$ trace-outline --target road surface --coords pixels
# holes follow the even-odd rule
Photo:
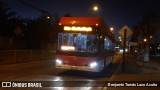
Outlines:
[[[32,81],[44,81],[43,84],[44,82],[48,83],[48,81],[51,81],[59,85],[56,87],[37,88],[0,88],[0,90],[22,90],[20,89],[29,90],[44,90],[42,89],[49,90],[102,90],[108,80],[111,78],[119,64],[120,64],[120,61],[121,55],[116,55],[112,64],[105,68],[102,72],[98,73],[92,72],[78,71],[66,70],[56,69],[55,66],[55,60],[40,61],[25,63],[14,64],[6,65],[1,65],[0,68],[0,81],[19,81],[23,82],[28,81],[34,82]],[[60,86],[62,85],[66,86],[64,87]],[[61,84],[58,84],[59,83]]]

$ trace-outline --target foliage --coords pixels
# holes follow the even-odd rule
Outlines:
[[[132,41],[137,41],[139,44],[138,49],[139,47],[139,50],[143,49],[145,54],[149,53],[150,51],[150,55],[151,54],[155,53],[157,49],[157,45],[160,45],[156,42],[160,42],[160,41],[155,41],[158,40],[156,36],[157,36],[156,33],[158,33],[160,29],[160,17],[159,13],[152,11],[153,12],[149,12],[144,15],[141,22],[140,22],[136,25],[133,26],[134,30],[133,34]],[[144,58],[144,61],[149,61],[149,59]],[[145,41],[143,41],[144,37],[147,41],[143,42]],[[151,49],[149,48],[152,47]],[[144,56],[147,57],[149,56]]]
[[[160,17],[159,13],[152,11],[153,12],[149,12],[144,15],[142,21],[138,23],[138,24],[133,26],[134,31],[133,32],[133,36],[132,40],[138,40],[138,37],[141,37],[141,40],[143,38],[147,38],[149,41],[150,36],[153,36],[157,31],[158,30],[160,29]]]
[[[2,2],[0,2],[0,29],[1,27],[0,31],[0,35],[10,37],[12,34],[13,36],[12,27],[7,27],[9,26],[13,26],[12,23],[11,24],[13,18],[15,18],[16,12],[9,12],[10,8],[7,8],[7,4],[6,4]]]
[[[47,16],[41,16],[37,18],[33,19],[27,18],[22,18],[16,15],[16,12],[12,12],[8,11],[11,9],[7,8],[7,4],[0,2],[0,25],[1,29],[0,30],[0,36],[3,37],[8,37],[12,39],[13,40],[12,44],[13,42],[14,49],[30,49],[39,50],[46,49],[48,43],[52,43],[56,42],[57,38],[58,24],[59,20],[59,16],[56,14],[51,18],[47,18]],[[0,46],[2,46],[4,47],[8,45],[4,44]],[[19,28],[20,29],[16,31],[17,28]]]

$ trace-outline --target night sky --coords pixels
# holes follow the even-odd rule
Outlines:
[[[66,13],[70,13],[73,16],[99,16],[103,17],[105,21],[109,26],[113,26],[116,30],[119,30],[122,26],[127,25],[132,26],[132,25],[137,23],[142,20],[142,17],[146,12],[151,11],[155,11],[160,12],[160,5],[159,0],[22,0],[33,5],[37,7],[45,10],[53,14],[56,13],[60,16],[62,16]],[[35,18],[41,15],[41,12],[34,9],[19,2],[17,1],[19,0],[0,0],[6,2],[11,9],[11,11],[13,11],[17,12],[17,15],[19,15],[22,17],[28,17]],[[91,11],[91,8],[94,4],[99,5],[101,11],[94,13]]]

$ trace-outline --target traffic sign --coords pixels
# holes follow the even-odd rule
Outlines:
[[[126,29],[126,38],[127,38],[131,35],[133,34],[132,30],[126,25],[124,26],[119,30],[119,34],[124,38],[124,32]]]
[[[132,36],[133,31],[132,33],[132,30],[126,25],[124,26],[120,29],[119,33],[123,38],[124,39],[123,42],[123,55],[122,68],[122,72],[124,72],[125,66],[125,50],[127,45],[126,44],[127,41],[126,40],[131,34]]]

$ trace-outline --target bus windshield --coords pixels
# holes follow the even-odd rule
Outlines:
[[[63,33],[59,33],[58,36],[58,47],[61,52],[90,52],[94,53],[92,52],[97,52],[98,42],[98,38],[96,34],[92,34],[76,33],[71,33],[61,32]]]

